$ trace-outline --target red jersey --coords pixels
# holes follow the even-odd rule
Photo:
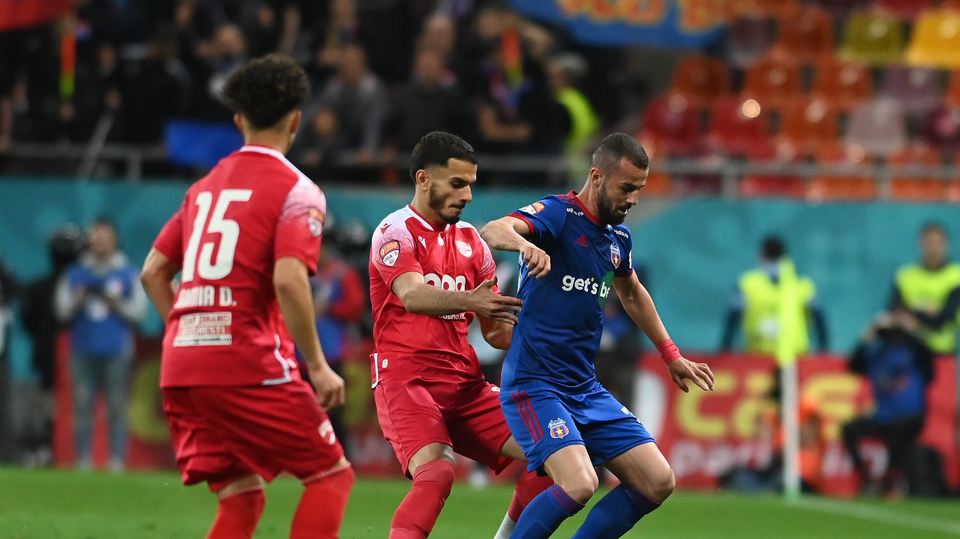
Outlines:
[[[494,276],[496,267],[489,248],[472,225],[462,222],[437,230],[409,205],[385,218],[375,230],[372,241],[369,266],[371,303],[373,308],[375,351],[372,357],[374,386],[394,372],[409,374],[429,374],[435,377],[457,373],[462,376],[464,372],[481,375],[475,350],[467,342],[468,325],[475,315],[471,312],[440,316],[409,313],[391,289],[395,277],[408,272],[422,273],[426,283],[448,290],[468,291]]]
[[[166,326],[161,367],[161,387],[279,384],[301,379],[294,356],[294,345],[283,322],[273,283],[274,263],[283,257],[295,257],[304,263],[312,275],[316,270],[327,201],[318,187],[276,150],[258,146],[245,146],[219,162],[211,172],[189,188],[182,207],[163,228],[153,247],[181,266],[181,284]]]

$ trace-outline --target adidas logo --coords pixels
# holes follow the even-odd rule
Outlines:
[[[583,247],[587,247],[589,246],[586,235],[582,234],[576,241],[575,243]]]

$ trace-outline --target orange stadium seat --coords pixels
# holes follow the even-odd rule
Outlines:
[[[833,107],[845,112],[853,107],[870,100],[873,94],[871,74],[869,69],[864,63],[845,63],[833,58],[821,58],[817,63],[811,95],[825,100]]]
[[[799,98],[789,102],[785,107],[781,119],[781,124],[778,139],[779,154],[805,156],[816,155],[820,147],[825,144],[835,145],[838,139],[839,127],[839,115],[836,109],[832,108],[826,101],[818,98]]]
[[[807,186],[806,198],[813,201],[834,200],[863,200],[875,198],[879,192],[875,181],[870,175],[870,171],[861,168],[870,161],[862,149],[845,147],[840,144],[823,146],[816,157],[819,164],[838,168],[829,175],[823,174],[812,179]]]
[[[769,111],[755,99],[731,96],[718,101],[712,109],[710,127],[707,137],[707,142],[710,148],[719,153],[765,159],[775,154],[770,136]]]
[[[639,139],[641,143],[652,151],[663,156],[696,154],[702,144],[702,133],[699,111],[690,105],[686,97],[679,93],[669,93],[652,99],[644,111]]]
[[[647,177],[645,185],[641,192],[641,196],[666,196],[670,195],[672,190],[670,177],[667,173],[661,172],[650,172]]]
[[[777,39],[774,46],[777,50],[787,53],[803,64],[810,64],[818,58],[832,55],[835,49],[834,26],[832,18],[823,10],[816,8],[806,8],[799,12],[797,16],[779,20]]]
[[[896,62],[902,57],[905,40],[903,23],[890,13],[876,13],[869,11],[862,11],[851,16],[846,22],[843,33],[843,38],[839,51],[839,56],[842,60],[863,62],[873,65],[886,65]]]
[[[902,150],[907,144],[907,133],[905,116],[901,108],[894,100],[887,98],[880,98],[856,107],[850,114],[848,122],[846,135],[844,140],[847,145],[860,147],[869,157],[888,157]]]
[[[950,72],[947,88],[944,99],[946,105],[951,106],[960,105],[960,69]]]
[[[744,197],[773,197],[804,198],[806,190],[804,179],[799,177],[788,177],[753,175],[748,175],[741,180],[738,187],[739,194]]]
[[[801,94],[801,75],[798,67],[782,60],[774,55],[769,55],[747,69],[743,89],[741,93],[744,97],[752,98],[765,105],[779,110],[787,101]]]
[[[887,11],[904,20],[911,21],[915,19],[920,13],[933,7],[935,1],[931,0],[876,0],[873,6],[879,10]]]
[[[705,55],[694,55],[685,57],[676,64],[672,79],[672,89],[685,95],[694,107],[701,108],[712,106],[718,98],[728,95],[730,91],[730,76],[728,68],[725,62],[719,59]]]
[[[892,198],[907,200],[940,201],[945,200],[948,185],[946,181],[934,177],[926,178],[913,175],[909,177],[902,177],[894,176],[891,185],[891,194]],[[906,171],[916,170],[918,173],[920,167],[935,166],[941,164],[941,157],[934,149],[924,144],[917,143],[909,146],[891,157],[887,160],[887,164],[899,167]]]
[[[914,25],[911,41],[905,55],[906,62],[912,65],[932,67],[940,69],[953,69],[960,68],[960,11],[951,9],[926,11],[919,17]]]

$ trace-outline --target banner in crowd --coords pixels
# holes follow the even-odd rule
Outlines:
[[[675,472],[679,488],[717,489],[722,476],[737,468],[764,469],[776,453],[776,441],[764,427],[771,411],[777,413],[775,402],[768,398],[775,377],[775,364],[772,359],[729,355],[688,357],[692,360],[708,362],[715,375],[715,392],[704,392],[694,387],[684,394],[672,381],[659,356],[648,355],[643,358],[636,407],[638,417],[653,435]],[[848,372],[846,361],[839,357],[821,356],[798,361],[800,399],[820,416],[823,448],[819,471],[821,492],[832,495],[849,496],[856,494],[859,484],[841,437],[842,426],[848,421],[869,411],[871,404],[870,386],[864,379]],[[958,453],[956,367],[954,359],[943,357],[936,360],[934,380],[928,389],[928,414],[918,444],[934,448],[943,459],[947,482],[955,489],[960,483],[960,457]],[[877,441],[866,441],[861,448],[874,476],[885,472],[887,460],[886,448]]]
[[[724,30],[729,9],[725,0],[511,0],[510,4],[524,15],[548,23],[565,27],[576,40],[588,44],[606,46],[641,45],[678,48],[698,48],[709,44],[718,38]]]
[[[0,0],[0,31],[4,31],[30,28],[51,22],[70,10],[72,6],[71,0]]]

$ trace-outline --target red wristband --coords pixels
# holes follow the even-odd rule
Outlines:
[[[656,347],[664,363],[669,363],[682,356],[681,355],[678,348],[671,339],[667,339],[656,345]]]

